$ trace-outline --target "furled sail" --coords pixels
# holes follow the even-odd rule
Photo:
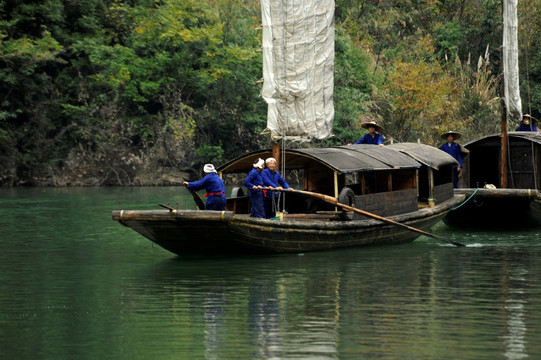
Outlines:
[[[518,25],[517,14],[517,0],[503,0],[503,68],[504,74],[504,99],[507,112],[507,121],[520,122],[522,115],[522,107],[519,89],[518,50],[518,42],[517,29]]]
[[[263,75],[264,81],[261,94],[268,105],[267,126],[274,138],[312,138],[323,139],[331,136],[334,117],[333,92],[334,80],[334,0],[261,0],[263,32]]]

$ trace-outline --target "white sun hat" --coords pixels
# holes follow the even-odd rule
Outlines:
[[[203,169],[205,173],[214,173],[212,172],[216,173],[217,171],[216,172],[215,168],[213,164],[206,164],[205,166],[204,164],[204,169]]]

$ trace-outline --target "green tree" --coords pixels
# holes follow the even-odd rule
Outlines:
[[[0,26],[0,154],[2,159],[0,169],[4,171],[9,168],[23,178],[30,179],[35,176],[38,168],[47,168],[49,157],[53,156],[51,145],[54,140],[55,126],[48,117],[49,113],[54,113],[58,108],[55,102],[57,94],[50,68],[63,63],[60,56],[64,48],[53,39],[48,31],[44,30],[39,37],[24,36],[15,38],[7,35],[13,32],[17,32],[17,21],[1,21]]]
[[[335,85],[334,98],[335,108],[334,131],[335,138],[334,141],[340,144],[346,144],[359,138],[364,131],[360,126],[362,117],[367,115],[369,97],[371,90],[372,78],[372,74],[370,70],[371,59],[369,55],[356,45],[343,29],[337,26],[335,37],[335,67],[340,70],[335,71]]]

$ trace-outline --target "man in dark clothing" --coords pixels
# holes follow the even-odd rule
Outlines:
[[[441,138],[448,141],[440,146],[440,150],[444,151],[453,157],[459,162],[459,166],[453,166],[453,178],[454,188],[458,188],[458,176],[461,171],[462,163],[462,157],[460,149],[460,145],[453,141],[459,139],[462,135],[459,133],[450,131],[441,135]]]
[[[528,114],[524,114],[522,120],[520,124],[517,128],[516,131],[530,131],[537,132],[536,126],[535,123],[535,118]]]
[[[226,203],[225,187],[223,182],[212,164],[206,164],[204,167],[205,176],[200,180],[191,183],[184,181],[183,183],[188,189],[196,191],[206,188],[206,194],[204,195],[206,199],[205,210],[213,210],[224,211]]]
[[[250,217],[265,218],[264,205],[263,190],[264,184],[263,179],[261,173],[264,168],[264,159],[259,158],[254,162],[253,167],[254,167],[249,173],[245,180],[244,185],[248,188],[251,205]]]
[[[267,168],[263,170],[261,174],[263,179],[264,185],[273,189],[290,189],[289,185],[276,169],[276,160],[271,157],[266,159],[266,164]],[[276,207],[280,194],[281,193],[277,192],[266,190],[264,198],[264,209],[266,218],[272,218],[276,216]]]
[[[354,143],[354,145],[361,144],[370,144],[382,146],[386,146],[383,143],[383,137],[379,132],[383,131],[383,127],[379,125],[373,121],[365,122],[361,125],[364,129],[368,129],[369,133],[364,135],[361,139]]]

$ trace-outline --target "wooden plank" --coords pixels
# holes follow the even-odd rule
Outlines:
[[[389,216],[407,212],[412,212],[418,210],[417,194],[416,189],[407,189],[403,190],[397,191],[355,196],[355,207],[381,216]],[[354,219],[359,219],[366,218],[362,215],[356,213]]]
[[[535,189],[489,189],[481,188],[477,189],[473,188],[468,188],[464,189],[454,189],[454,194],[463,194],[469,196],[476,192],[476,196],[490,198],[537,198],[540,196],[540,192]]]

